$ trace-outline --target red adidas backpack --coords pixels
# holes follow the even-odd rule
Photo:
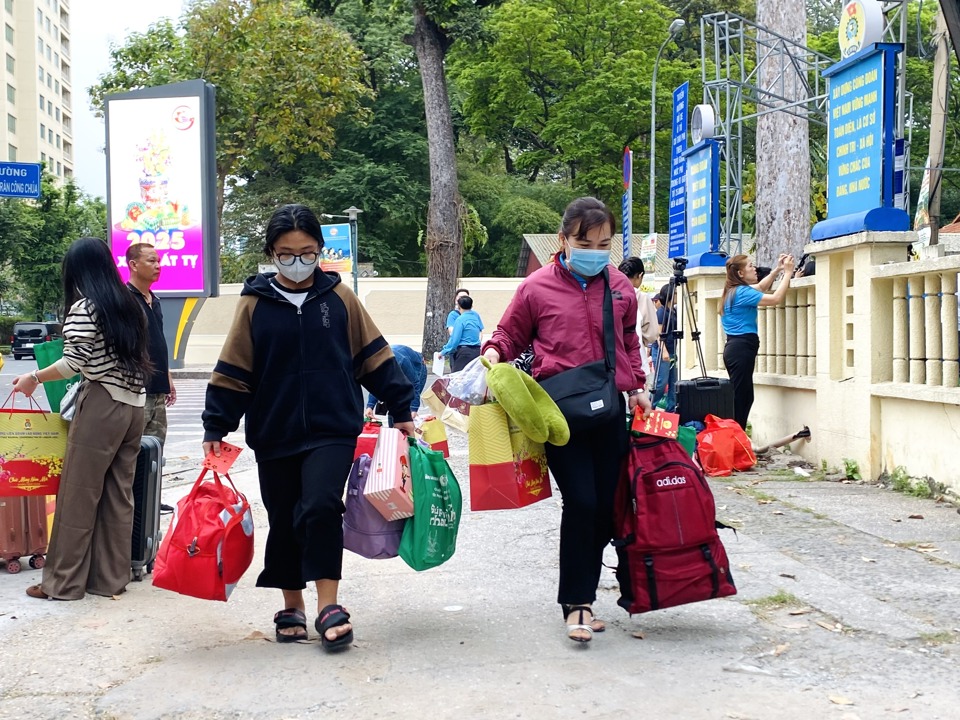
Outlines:
[[[714,497],[704,475],[677,441],[669,439],[645,436],[631,439],[631,450],[622,468],[615,501],[615,538],[613,542],[619,560],[616,573],[621,594],[618,604],[632,614],[645,612],[703,600],[737,594],[727,556],[717,532],[717,527],[727,527],[716,522]]]

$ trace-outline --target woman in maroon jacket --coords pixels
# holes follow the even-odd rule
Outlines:
[[[611,211],[595,197],[578,198],[566,208],[559,233],[561,249],[552,262],[528,276],[519,287],[501,322],[484,348],[484,356],[492,362],[513,360],[532,344],[534,356],[532,375],[541,381],[565,371],[604,359],[603,304],[605,288],[603,269],[608,268],[613,307],[616,389],[628,393],[630,409],[650,413],[650,401],[641,390],[645,384],[637,332],[637,300],[629,279],[613,267],[608,267],[614,220]],[[603,551],[612,536],[613,502],[621,461],[628,448],[623,396],[619,416],[594,428],[573,433],[566,446],[546,445],[547,461],[563,497],[560,543],[560,572],[558,596],[572,641],[587,642],[605,627],[592,613],[601,571]]]

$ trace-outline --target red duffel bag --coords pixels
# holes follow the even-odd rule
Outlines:
[[[734,470],[743,471],[751,469],[757,461],[750,439],[734,419],[723,419],[713,415],[707,415],[704,420],[706,428],[697,435],[697,450],[698,458],[705,474],[712,477],[729,476]]]
[[[226,601],[243,574],[251,564],[254,553],[254,525],[249,503],[243,494],[238,491],[228,475],[223,476],[230,486],[224,485],[216,472],[212,472],[212,482],[204,482],[208,471],[204,468],[189,494],[179,501],[169,528],[162,540],[155,563],[153,581],[155,586],[182,594],[203,599]]]

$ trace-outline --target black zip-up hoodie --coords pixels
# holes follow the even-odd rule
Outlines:
[[[280,294],[271,280],[276,273],[259,274],[246,280],[231,327],[207,389],[203,421],[205,441],[217,441],[238,428],[241,417],[246,416],[246,443],[262,461],[296,454],[336,439],[355,442],[363,426],[362,385],[384,402],[397,423],[410,420],[414,389],[403,373],[390,348],[357,297],[340,282],[339,274],[316,271],[314,283],[300,308]]]

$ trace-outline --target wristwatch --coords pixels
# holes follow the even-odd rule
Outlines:
[[[632,397],[639,395],[642,391],[638,389],[635,389],[627,391],[627,396]]]
[[[38,377],[37,372],[38,371],[34,370],[29,373],[29,374],[32,379],[37,383],[37,385],[41,384],[41,382]]]

